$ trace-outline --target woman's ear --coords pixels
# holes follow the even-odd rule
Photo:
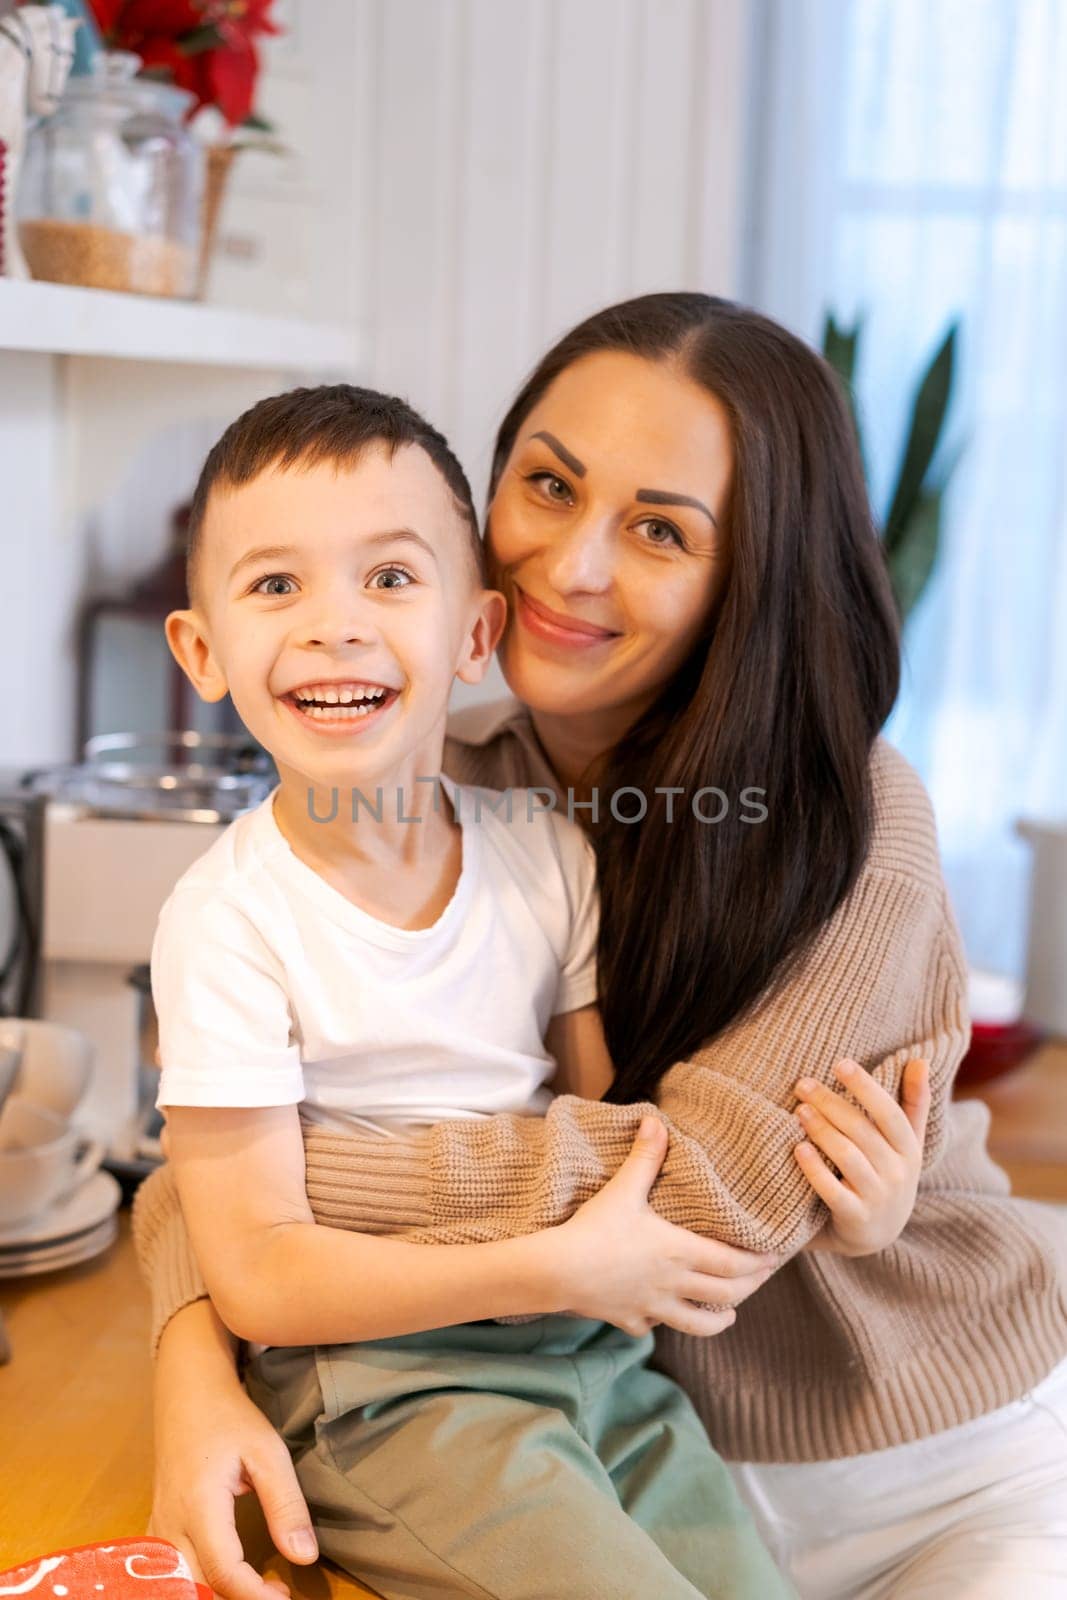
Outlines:
[[[229,690],[226,679],[215,659],[202,617],[196,609],[170,612],[165,619],[164,630],[171,653],[194,687],[202,700],[212,703],[221,700]]]
[[[463,682],[474,684],[482,681],[504,630],[507,618],[507,603],[503,594],[495,590],[483,589],[477,597],[475,617],[467,636],[463,653],[455,675]]]

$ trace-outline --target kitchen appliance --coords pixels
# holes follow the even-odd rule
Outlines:
[[[1067,1036],[1067,822],[1051,823],[1020,821],[1016,830],[1033,848],[1025,995],[1022,1012],[1027,1021],[1061,1037]]]
[[[95,1047],[95,1071],[78,1119],[88,1134],[104,1143],[112,1169],[146,1170],[159,1146],[152,1134],[157,1073],[152,1060],[155,1033],[146,970],[159,909],[178,879],[236,817],[265,799],[278,779],[271,758],[247,736],[184,732],[157,736],[114,734],[88,740],[83,761],[8,777],[2,792],[12,833],[24,841],[19,855],[26,915],[17,914],[25,950],[33,950],[29,983],[33,1001],[20,1012],[64,1023],[87,1034]]]

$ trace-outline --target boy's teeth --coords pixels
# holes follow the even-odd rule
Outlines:
[[[365,702],[367,703],[343,706],[322,706],[311,703],[304,703],[301,708],[306,715],[318,720],[355,720],[368,715],[376,708],[379,702]]]
[[[356,720],[366,716],[383,704],[388,695],[389,690],[363,685],[338,687],[322,684],[294,691],[293,698],[305,715],[314,720]]]
[[[379,701],[387,694],[384,689],[365,686],[339,688],[324,685],[296,691],[295,698],[302,704],[349,705],[366,701]]]

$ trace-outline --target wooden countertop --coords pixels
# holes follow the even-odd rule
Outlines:
[[[0,1373],[0,1569],[63,1547],[142,1532],[151,1502],[151,1435],[147,1297],[138,1276],[125,1212],[118,1242],[99,1259],[54,1275],[0,1283],[0,1306],[5,1316],[14,1359]],[[968,1092],[982,1096],[992,1108],[991,1150],[1010,1173],[1017,1193],[1067,1203],[1067,1042],[1048,1043],[1009,1078]],[[296,1600],[357,1600],[373,1593],[330,1567],[293,1568],[274,1554],[253,1497],[241,1501],[239,1519],[246,1552],[257,1568],[282,1576]]]
[[[66,1271],[22,1280],[0,1280],[0,1301],[12,1350],[11,1364],[0,1368],[0,1570],[54,1550],[143,1532],[151,1507],[152,1454],[148,1302],[133,1254],[128,1212],[122,1212],[120,1238],[102,1257]],[[309,1569],[293,1567],[274,1553],[253,1496],[246,1496],[239,1505],[239,1523],[247,1556],[257,1568],[283,1578],[296,1600],[364,1600],[374,1593],[326,1564]]]

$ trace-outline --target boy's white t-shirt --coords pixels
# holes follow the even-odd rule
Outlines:
[[[263,1107],[299,1104],[305,1117],[339,1131],[355,1126],[387,1135],[443,1119],[488,1116],[501,1111],[542,1115],[552,1097],[544,1083],[556,1068],[542,1041],[550,1018],[596,1000],[597,901],[593,852],[579,827],[519,790],[501,792],[459,785],[441,776],[462,830],[462,868],[452,899],[431,928],[404,931],[362,911],[296,855],[273,818],[274,794],[232,823],[180,879],[161,909],[151,953],[151,985],[158,1022],[162,1070],[157,1106]]]

